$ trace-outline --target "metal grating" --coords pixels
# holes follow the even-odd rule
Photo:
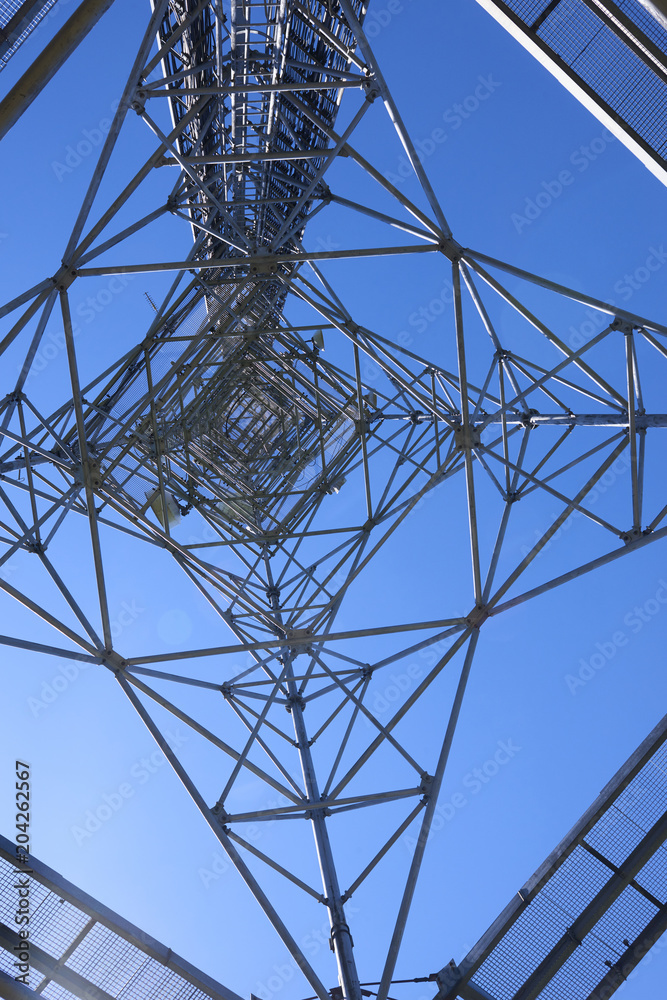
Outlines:
[[[40,4],[25,2],[18,0],[0,0],[0,70],[4,67],[22,44],[43,19],[50,9],[54,7],[57,0],[45,0]]]
[[[558,67],[576,84],[575,96],[581,97],[581,91],[597,105],[609,121],[620,127],[620,134],[632,140],[631,148],[637,153],[637,146],[663,169],[667,152],[667,30],[636,0],[491,0],[479,0],[492,13],[498,12],[511,20],[514,35],[531,46],[531,51],[549,68]]]
[[[588,1000],[610,971],[628,960],[628,949],[636,948],[635,964],[656,939],[655,928],[659,925],[659,935],[667,926],[667,716],[542,866],[459,967],[451,963],[438,975],[442,988],[438,999],[489,997],[495,1000]],[[611,987],[605,986],[605,996],[611,996],[621,979]],[[652,929],[650,942],[645,940],[650,924]]]
[[[538,30],[538,34],[547,44],[600,98],[611,109],[663,159],[667,146],[667,81],[663,78],[637,54],[581,0],[562,0]]]
[[[93,996],[118,1000],[240,1000],[236,995],[200,972],[166,948],[79,890],[35,859],[31,857],[29,942],[31,955],[29,985],[50,1000],[65,1000],[76,997],[88,1000]],[[15,867],[13,845],[0,836],[0,970],[15,978],[16,972],[12,948],[19,941],[14,926],[17,896],[13,888],[17,875],[25,870]]]

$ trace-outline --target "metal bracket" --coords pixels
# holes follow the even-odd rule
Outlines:
[[[467,428],[463,425],[454,426],[454,439],[457,450],[464,450],[467,448],[475,449],[481,447],[481,433],[479,429],[471,425]]]
[[[105,653],[103,662],[114,670],[115,673],[118,673],[126,668],[128,664],[126,660],[121,657],[115,650],[110,650]]]
[[[223,804],[220,801],[211,808],[211,812],[225,832],[228,832],[225,826],[226,822],[229,818],[229,815],[224,808]]]
[[[134,111],[139,115],[143,114],[145,110],[145,104],[147,97],[147,92],[142,89],[137,89],[135,92],[134,97],[129,104],[130,109]]]
[[[633,528],[628,531],[620,535],[621,540],[627,545],[632,543],[645,536],[651,533],[650,529]]]
[[[67,290],[76,278],[77,274],[76,269],[64,265],[53,277],[52,280],[56,289],[61,292]]]
[[[99,462],[89,459],[87,464],[90,477],[90,482],[91,488],[95,490],[100,488],[102,484]],[[80,484],[85,484],[85,473],[84,462],[76,467],[75,478]]]
[[[626,335],[631,335],[635,327],[626,320],[619,317],[616,317],[610,325],[612,329],[617,330]]]
[[[436,980],[441,991],[444,990],[449,990],[460,982],[461,976],[461,971],[453,959],[441,970],[436,975]]]
[[[471,627],[478,628],[486,621],[489,616],[488,606],[484,605],[482,606],[476,606],[467,617],[466,620]]]
[[[290,629],[286,632],[285,637],[286,642],[289,643],[295,639],[310,637],[312,633],[311,629],[307,628],[297,628],[295,629]],[[312,646],[308,644],[299,644],[294,646],[289,646],[290,655],[293,659],[302,654],[307,654],[312,651]]]
[[[298,706],[304,712],[306,705],[305,699],[301,695],[295,694],[287,698],[285,707],[287,711],[291,713],[294,705]]]
[[[249,268],[250,274],[275,274],[278,269],[278,264],[273,260],[269,259],[265,261],[261,261],[261,257],[269,257],[269,252],[266,248],[260,247],[253,251],[250,258],[251,262]]]
[[[539,411],[531,408],[525,414],[524,412],[521,416],[522,425],[528,429],[534,428],[537,425],[531,420],[532,416],[538,415]]]
[[[419,789],[420,794],[421,794],[428,798],[430,794],[431,789],[433,781],[433,777],[427,773],[423,773],[421,777]]]

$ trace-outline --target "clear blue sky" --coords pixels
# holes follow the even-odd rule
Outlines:
[[[396,976],[425,976],[462,957],[664,713],[666,605],[654,614],[643,611],[667,578],[663,541],[501,617],[484,628],[442,796],[443,822],[432,837]],[[382,68],[458,242],[661,321],[664,317],[666,190],[471,0],[372,0],[367,26]],[[29,757],[34,785],[33,845],[36,856],[242,995],[298,1000],[311,994],[169,768],[106,670],[92,666],[76,674],[65,662],[3,649],[7,709],[0,739],[0,829],[12,838],[13,759]],[[3,142],[0,253],[3,301],[56,271],[149,6],[136,0],[118,0],[93,33]],[[461,480],[451,493],[435,492],[369,569],[340,620],[352,627],[465,613],[471,604]],[[122,540],[107,544],[111,606],[123,655],[213,645],[223,640],[219,624],[166,560]],[[425,357],[451,356],[452,317],[439,309],[449,276],[442,262],[415,260],[337,263],[327,272],[355,318]],[[84,373],[100,370],[141,338],[153,315],[143,292],[158,298],[166,282],[143,274],[121,284],[97,277],[72,293],[80,328],[77,344]],[[351,922],[362,979],[375,980],[408,851],[399,843],[377,879],[352,898]],[[409,198],[425,203],[377,102],[357,137],[358,146]],[[326,940],[324,907],[300,906],[292,894],[285,896],[297,938],[331,987],[337,978]],[[305,244],[314,249],[369,245],[377,230],[333,208],[314,219]],[[55,325],[27,387],[47,410],[62,400],[67,368]],[[517,563],[558,508],[548,502],[521,505],[507,541],[508,561]],[[592,544],[580,520],[554,541],[535,568],[534,582],[567,568]],[[430,751],[452,694],[450,674],[443,678],[405,736]],[[188,247],[189,230],[170,221],[128,250],[128,259],[173,258]],[[370,702],[380,717],[388,717],[394,686],[412,686],[428,667],[427,657],[414,656],[374,683]],[[118,187],[153,146],[140,122],[131,120],[104,193]],[[182,758],[214,798],[217,763],[182,725],[168,724]],[[0,75],[3,94],[76,5],[61,1],[43,27]],[[52,554],[87,603],[88,569],[77,557],[80,528],[65,529]],[[667,971],[664,951],[655,950],[620,994],[627,1000],[655,997]],[[87,815],[128,784],[131,791],[113,816],[88,838],[76,833]],[[46,634],[4,596],[0,601],[0,631],[6,634]],[[26,554],[11,561],[9,583],[49,599]],[[649,447],[652,498],[665,495],[663,432],[655,431]],[[477,782],[472,772],[493,758],[501,742],[512,748],[510,758],[489,781]],[[591,336],[584,306],[562,313],[566,337]],[[598,502],[608,513],[627,503],[628,485],[621,473]],[[332,178],[361,199],[371,189],[345,161]],[[258,834],[257,846],[292,850],[281,823]],[[608,650],[605,665],[582,684],[572,681],[600,649]],[[655,410],[662,411],[663,372],[657,366],[649,383]],[[71,672],[50,705],[39,705],[62,668]],[[353,655],[371,659],[391,644],[360,643]],[[416,1000],[432,995],[430,987],[414,986],[390,995]],[[266,808],[266,792],[248,781],[247,802]],[[175,177],[164,170],[151,184],[163,196]],[[349,838],[340,849],[349,868],[359,845]],[[359,499],[342,493],[331,501],[341,513]],[[19,354],[13,353],[1,395],[11,388]],[[236,663],[195,667],[229,677]],[[359,820],[362,835],[375,842],[369,819]],[[661,263],[646,281],[649,256]],[[628,642],[611,641],[622,630]]]

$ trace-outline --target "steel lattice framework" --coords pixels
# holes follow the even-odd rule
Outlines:
[[[411,862],[387,946],[379,999],[387,998],[481,629],[488,619],[664,537],[667,503],[651,472],[667,421],[659,373],[667,357],[667,327],[464,247],[454,239],[365,35],[362,0],[157,0],[59,270],[1,308],[7,324],[0,350],[20,357],[20,373],[0,403],[0,566],[16,556],[37,563],[44,583],[30,593],[0,579],[6,598],[21,603],[35,618],[30,634],[1,636],[4,645],[98,665],[113,674],[320,1000],[329,996],[320,971],[307,958],[261,881],[265,867],[327,910],[339,979],[346,1000],[362,996],[345,906],[408,829],[417,831]],[[457,572],[468,588],[440,618],[338,628],[336,620],[344,599],[373,557],[436,487],[441,504],[462,480],[470,564]],[[431,254],[450,269],[454,304],[441,357],[423,358],[355,320],[325,274],[327,260]],[[113,639],[107,587],[115,538],[136,550],[137,568],[147,550],[172,559],[220,620],[218,646],[142,656]],[[71,296],[90,277],[169,271],[175,280],[135,347],[96,377],[82,385],[72,320]],[[420,208],[386,179],[354,141],[371,107],[383,107],[422,188],[427,208]],[[47,409],[26,382],[41,341],[58,313],[62,316],[70,382],[59,406]],[[432,648],[435,663],[384,721],[364,701],[372,678],[413,652]],[[302,243],[308,220],[333,205],[373,223],[371,246],[311,252]],[[459,675],[432,759],[425,760],[402,723],[423,704],[446,669]],[[503,545],[517,509],[545,496],[560,510],[522,560],[513,562]],[[152,151],[113,198],[106,191],[116,145],[135,114],[152,135]],[[135,239],[171,217],[195,235],[190,252],[175,260],[136,260]],[[589,526],[589,544],[567,568],[540,563],[541,582],[523,583],[555,533],[575,514]],[[357,871],[343,882],[331,825],[349,836],[358,813],[371,812],[382,836],[377,848],[360,850]],[[243,834],[248,823],[286,823],[305,864],[262,852]],[[189,773],[163,733],[167,718],[180,719],[206,748],[200,772]],[[558,333],[573,303],[584,304],[605,320],[587,344],[571,348]],[[630,468],[623,514],[589,500],[599,481],[622,459]],[[236,790],[249,773],[280,798],[277,806],[248,810]],[[377,195],[358,201],[337,192],[342,169],[359,170]],[[60,544],[79,546],[80,576],[65,579],[57,559]],[[252,654],[254,665],[221,682],[220,664],[239,654]],[[135,211],[136,193],[158,191],[150,210]],[[170,169],[178,178],[165,200],[159,186]],[[341,516],[332,497],[343,489],[348,500]],[[332,361],[322,357],[323,338],[336,347]],[[386,643],[378,656],[366,640],[380,637]],[[379,374],[371,383],[362,373],[367,363]]]

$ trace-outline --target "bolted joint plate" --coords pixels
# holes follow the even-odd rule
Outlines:
[[[298,642],[292,646],[293,640],[301,640],[309,638],[312,634],[311,628],[296,628],[287,630],[285,635],[285,639],[292,657],[293,658],[303,653],[307,653],[312,650],[312,646],[308,643],[304,643]]]
[[[628,545],[650,534],[652,529],[644,529],[633,527],[628,531],[620,535],[621,540],[627,545]]]
[[[110,650],[105,653],[103,662],[114,670],[115,674],[125,670],[128,665],[127,661],[117,652],[114,650]]]
[[[290,714],[295,706],[299,708],[303,712],[306,707],[306,702],[302,695],[296,694],[287,698],[285,708]]]
[[[423,773],[421,776],[419,788],[419,793],[426,798],[427,800],[430,794],[433,782],[433,777],[427,773]]]
[[[226,825],[229,818],[229,815],[220,801],[210,809],[212,814],[222,829],[228,832]]]
[[[610,325],[612,329],[617,330],[626,335],[631,335],[635,327],[630,322],[620,317],[616,317],[611,323]]]
[[[268,275],[275,274],[278,270],[278,264],[274,259],[270,257],[267,249],[262,247],[252,252],[250,259],[249,270],[251,274],[260,275]]]
[[[129,104],[129,108],[139,115],[142,115],[145,111],[145,105],[148,95],[147,91],[139,87],[135,92]]]
[[[450,261],[455,262],[461,259],[464,253],[464,248],[450,235],[444,236],[439,245],[440,250]]]
[[[102,477],[99,462],[89,459],[87,464],[88,468],[90,485],[93,490],[99,489],[102,485]],[[85,470],[83,462],[76,469],[75,477],[78,482],[85,484]]]
[[[77,270],[64,265],[51,279],[57,291],[62,292],[67,290],[73,282],[77,276]]]
[[[459,967],[452,959],[445,967],[436,974],[436,980],[441,991],[447,991],[447,993],[459,984],[461,980],[461,973]]]
[[[464,450],[467,448],[475,449],[481,447],[481,433],[479,429],[470,424],[467,428],[463,425],[459,425],[454,428],[454,437],[457,450]]]
[[[485,606],[475,606],[466,619],[467,624],[474,628],[478,628],[486,621],[489,616],[489,611],[488,606],[484,605]]]

